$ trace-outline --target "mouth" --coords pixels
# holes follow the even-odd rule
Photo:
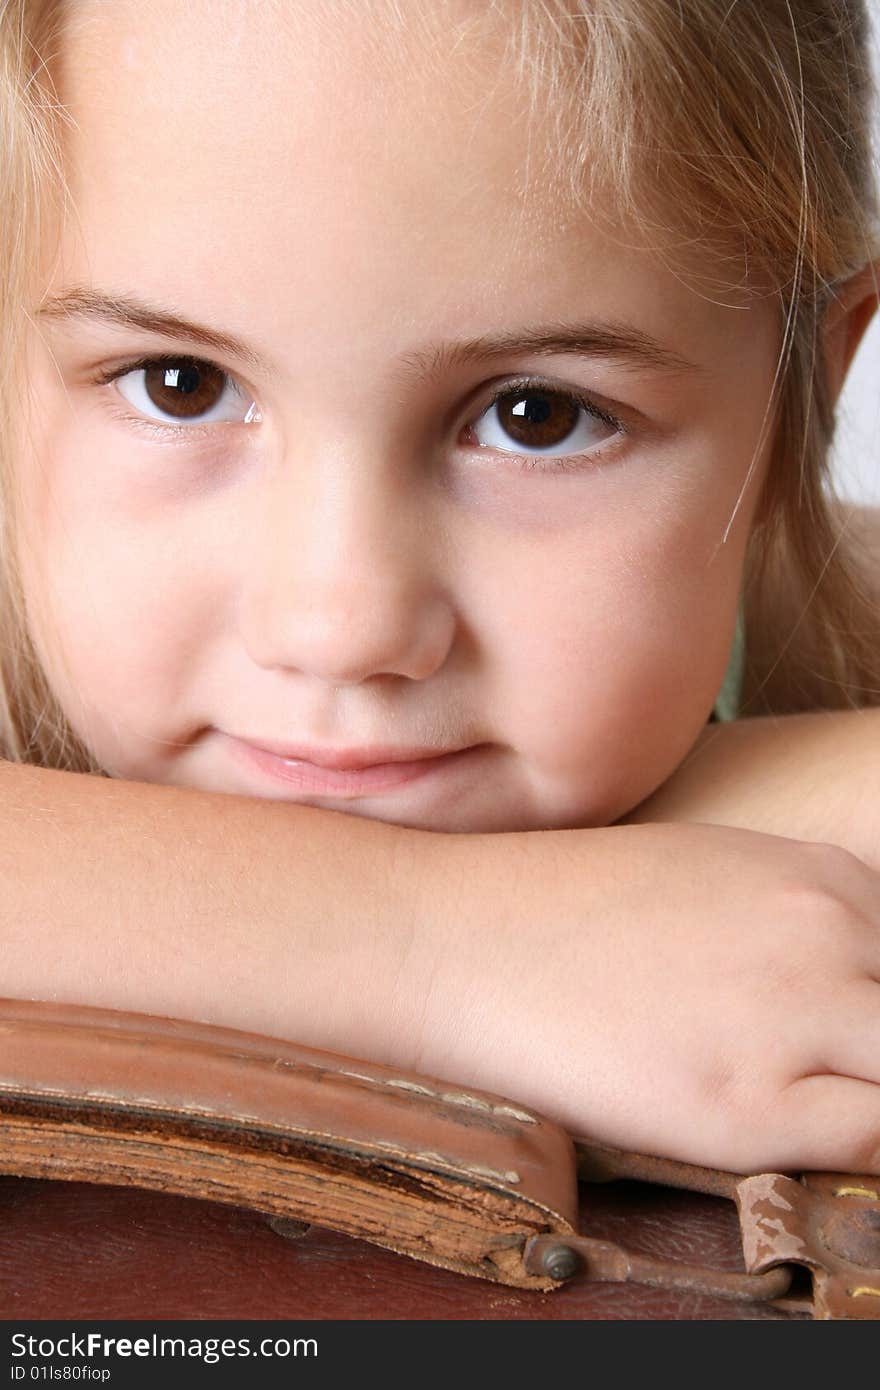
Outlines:
[[[350,799],[389,792],[412,783],[441,775],[487,745],[474,745],[442,751],[378,746],[356,749],[330,749],[254,741],[224,735],[233,755],[251,771],[292,791]]]

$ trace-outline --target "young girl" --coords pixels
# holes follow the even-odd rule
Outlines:
[[[3,5],[3,750],[3,990],[8,994],[196,1017],[372,1058],[511,1095],[597,1141],[729,1168],[880,1168],[880,847],[876,798],[880,625],[867,548],[825,487],[835,401],[876,298],[864,7],[855,0],[621,0],[587,3],[213,0],[7,0]],[[740,685],[737,723],[709,722],[720,693]]]

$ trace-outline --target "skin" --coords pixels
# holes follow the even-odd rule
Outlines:
[[[623,820],[629,824],[683,822],[736,826],[778,835],[790,834],[795,823],[801,839],[843,845],[873,869],[880,870],[880,820],[876,792],[880,769],[880,707],[854,711],[749,719],[707,727],[675,775]]]
[[[760,435],[778,348],[777,305],[756,295],[723,306],[699,295],[650,248],[631,249],[525,178],[515,85],[504,71],[475,112],[472,84],[496,54],[499,35],[484,26],[463,53],[391,63],[376,82],[367,9],[350,16],[342,51],[323,44],[320,14],[306,6],[293,32],[273,22],[245,28],[232,8],[228,42],[216,42],[217,6],[153,4],[80,5],[58,82],[75,122],[65,150],[73,203],[47,289],[49,299],[75,286],[137,296],[251,341],[271,366],[271,374],[212,353],[241,389],[225,397],[235,418],[157,438],[132,404],[142,371],[115,385],[96,382],[97,373],[155,353],[209,355],[186,340],[70,318],[40,318],[33,346],[34,457],[23,472],[25,590],[38,651],[71,724],[115,777],[300,801],[421,829],[468,832],[606,825],[645,799],[675,769],[704,726],[724,674],[734,622],[744,546],[762,469],[742,491]],[[475,750],[440,775],[379,796],[322,796],[280,788],[237,762],[228,735],[338,748],[375,744]],[[693,365],[677,371],[582,354],[515,352],[440,371],[430,383],[401,372],[402,358],[436,343],[540,325],[588,320],[629,326]],[[565,469],[501,435],[490,391],[525,374],[586,395],[625,424],[625,433],[580,412],[577,447],[556,429]],[[262,420],[241,419],[254,400]]]
[[[39,317],[32,349],[32,448],[20,478],[27,520],[22,545],[29,618],[55,692],[114,780],[3,767],[4,987],[10,994],[113,1005],[255,1028],[499,1091],[605,1142],[732,1168],[823,1167],[878,1171],[877,874],[846,852],[778,837],[812,833],[803,798],[779,804],[778,835],[708,825],[606,825],[649,799],[700,739],[728,658],[745,542],[764,459],[743,487],[760,433],[778,345],[774,305],[757,295],[726,307],[699,297],[657,257],[525,183],[517,102],[491,28],[400,56],[355,7],[342,49],[329,44],[316,8],[297,7],[297,30],[243,23],[254,6],[224,7],[229,26],[218,44],[214,5],[104,5],[81,0],[57,77],[72,116],[66,159],[76,215],[64,228],[46,294],[78,284],[149,299],[253,341],[275,369],[268,375],[219,358],[261,410],[259,425],[224,421],[191,438],[153,435],[97,373],[154,353],[192,353],[191,342]],[[369,742],[488,745],[447,778],[376,798],[304,797],[306,812],[233,764],[223,732],[342,746]],[[539,373],[557,386],[595,394],[629,425],[619,442],[601,428],[583,469],[536,472],[474,437],[492,383]],[[430,384],[399,375],[402,355],[503,328],[587,317],[641,329],[696,365],[687,374],[638,370],[603,359],[518,353],[440,372]],[[844,369],[864,292],[827,339]]]

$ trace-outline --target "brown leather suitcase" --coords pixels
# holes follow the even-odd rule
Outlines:
[[[785,1319],[809,1315],[700,1293],[627,1284],[576,1281],[547,1293],[498,1286],[417,1261],[314,1225],[296,1239],[282,1239],[259,1214],[243,1209],[136,1189],[5,1177],[0,1180],[0,1316],[6,1319],[434,1319]],[[743,1268],[735,1208],[721,1198],[627,1183],[582,1191],[581,1228],[640,1252],[728,1270]]]
[[[506,1099],[249,1034],[176,1020],[6,1000],[0,1010],[0,1316],[7,1319],[698,1319],[880,1318],[880,1186],[877,1179],[835,1175],[736,1177],[573,1142],[558,1126]]]

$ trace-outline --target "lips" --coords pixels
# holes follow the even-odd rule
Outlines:
[[[249,746],[287,761],[296,761],[327,769],[342,771],[356,771],[372,767],[401,763],[419,762],[449,755],[463,750],[459,748],[440,750],[408,747],[404,748],[379,745],[337,750],[303,745],[286,744],[260,739],[243,739]]]
[[[237,760],[270,781],[291,792],[349,798],[381,794],[433,776],[439,776],[474,753],[478,745],[444,751],[378,746],[335,750],[263,741],[257,742],[227,736],[230,748]]]

